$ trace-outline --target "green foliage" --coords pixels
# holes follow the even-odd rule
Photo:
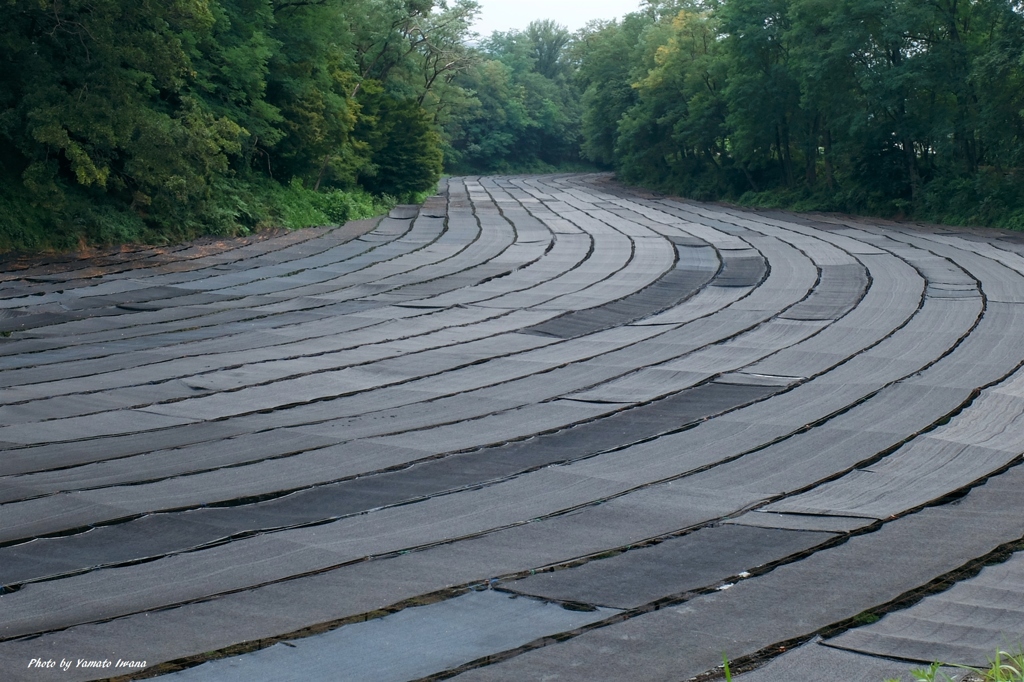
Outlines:
[[[339,190],[316,192],[304,187],[298,179],[294,179],[285,187],[268,183],[263,186],[270,191],[263,195],[262,209],[265,221],[295,229],[314,226],[342,224],[346,221],[370,217],[387,211],[395,205],[395,201],[389,197],[376,197],[365,192],[347,192]]]
[[[401,101],[379,94],[365,98],[363,105],[363,121],[368,129],[366,133],[369,149],[369,163],[361,170],[360,183],[373,193],[396,196],[403,200],[436,185],[441,175],[443,160],[440,136],[433,128],[426,112],[413,101]]]
[[[193,63],[186,44],[188,37],[209,31],[213,21],[206,3],[131,3],[115,1],[51,3],[14,0],[3,8],[7,48],[4,89],[11,97],[3,103],[4,136],[16,156],[5,164],[9,170],[20,170],[26,186],[46,208],[60,209],[68,199],[63,181],[105,190],[106,194],[168,219],[177,219],[203,201],[211,177],[228,169],[228,155],[239,151],[240,125],[213,112],[187,89]]]
[[[550,80],[568,77],[570,67],[566,59],[566,48],[569,44],[571,37],[568,31],[562,26],[550,20],[538,20],[530,23],[525,30],[525,40],[533,66],[534,72]]]
[[[47,210],[32,203],[30,195],[20,184],[5,182],[0,184],[0,251],[37,251],[49,248],[70,249],[77,245],[77,240],[74,235],[54,225]]]
[[[966,224],[1024,228],[1024,9],[1014,0],[939,1],[885,0],[656,0],[619,22],[594,24],[577,36],[573,53],[582,94],[582,152],[589,160],[614,167],[625,180],[701,199],[721,198],[756,204],[882,214]]]
[[[245,234],[251,231],[271,227],[297,228],[336,224],[386,213],[397,203],[393,197],[372,195],[364,190],[306,189],[297,178],[284,185],[265,178],[254,177],[244,182],[236,178],[219,178],[212,185],[205,234]],[[0,251],[69,250],[86,244],[105,245],[134,242],[157,244],[167,243],[190,237],[191,233],[153,229],[134,211],[97,193],[85,194],[70,192],[64,210],[54,213],[33,205],[27,192],[16,184],[0,186]],[[414,203],[423,202],[425,193],[409,197]]]
[[[653,22],[653,18],[639,14],[630,14],[620,24],[615,22],[591,24],[574,46],[575,57],[579,65],[577,81],[582,89],[582,153],[585,158],[606,167],[615,166],[619,134],[619,122],[623,116],[637,101],[637,94],[632,85],[642,74],[645,42],[640,38]]]
[[[980,671],[984,682],[1024,682],[1024,649],[1017,648],[1016,652],[1012,653],[1001,650],[996,653],[987,670]]]
[[[441,172],[561,171],[589,163],[616,170],[625,180],[701,199],[726,199],[759,205],[867,213],[1024,229],[1024,13],[1018,0],[650,0],[620,21],[593,23],[574,35],[551,21],[534,21],[523,30],[494,34],[475,47],[466,45],[479,5],[471,0],[3,0],[0,14],[0,249],[69,248],[83,243],[166,242],[201,234],[237,234],[272,225],[300,226],[340,221],[430,192]]]
[[[446,118],[444,125],[447,142],[445,166],[449,172],[475,172],[549,170],[579,162],[580,116],[579,92],[572,79],[574,67],[571,62],[572,40],[566,29],[550,21],[534,21],[523,31],[497,32],[485,41],[477,63],[454,79],[453,83],[464,95],[459,108]]]
[[[310,200],[328,219],[332,224],[342,224],[350,220],[355,220],[367,218],[385,213],[394,207],[397,203],[395,199],[387,195],[377,196],[364,192],[347,192],[339,190],[333,190],[325,192],[311,192]],[[413,203],[421,203],[426,199],[427,193],[420,195],[413,195],[409,197]]]
[[[1024,653],[1019,651],[1014,654],[999,649],[991,660],[988,667],[981,669],[958,665],[951,665],[935,662],[924,668],[911,671],[914,682],[952,682],[950,675],[943,671],[942,667],[951,667],[970,672],[967,677],[961,678],[966,682],[1024,682]],[[884,682],[900,682],[902,681],[891,677]]]
[[[471,0],[435,3],[430,0],[166,0],[6,0],[0,6],[0,176],[4,181],[0,202],[6,209],[0,221],[0,248],[66,248],[82,243],[177,240],[202,233],[227,234],[243,232],[278,222],[291,226],[338,222],[394,200],[369,200],[366,193],[411,197],[435,186],[442,166],[442,144],[438,119],[452,93],[451,80],[474,60],[463,42],[478,6]]]
[[[650,47],[658,46],[648,54],[646,75],[632,85],[639,95],[636,104],[621,115],[619,126],[619,138],[616,153],[623,176],[628,180],[685,192],[694,198],[708,199],[717,197],[728,190],[729,174],[718,161],[726,152],[726,108],[723,90],[727,78],[720,57],[721,44],[716,38],[721,29],[718,20],[710,12],[682,9],[672,19],[650,27],[646,32]]]

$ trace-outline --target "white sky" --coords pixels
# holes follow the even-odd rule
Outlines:
[[[574,31],[593,19],[613,19],[638,9],[641,0],[479,0],[482,9],[474,29],[483,39],[496,30],[524,29],[534,19],[551,19],[568,27],[570,31]]]

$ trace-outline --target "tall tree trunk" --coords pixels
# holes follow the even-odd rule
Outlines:
[[[754,192],[760,192],[759,188],[754,179],[744,163],[741,167],[751,187]]]
[[[920,191],[920,179],[912,140],[908,137],[904,137],[903,143],[904,153],[910,183],[911,195],[911,203],[915,209],[918,203]]]
[[[817,182],[817,175],[818,135],[820,120],[820,115],[816,115],[814,119],[808,139],[805,164],[805,176],[807,187],[813,189]]]
[[[830,128],[826,127],[823,134],[824,154],[824,164],[826,176],[826,182],[829,190],[833,190],[835,182],[833,162],[832,141]]]
[[[788,171],[783,153],[780,126],[777,124],[775,128],[776,144],[776,152],[783,181],[788,188]]]
[[[781,131],[782,137],[783,166],[785,174],[784,180],[787,187],[792,187],[794,179],[793,166],[791,153],[790,132],[788,118],[784,117]]]
[[[330,155],[325,155],[323,162],[313,189],[314,193],[318,191],[328,165],[330,159]]]

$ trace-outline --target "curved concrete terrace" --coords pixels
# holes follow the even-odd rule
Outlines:
[[[78,257],[11,261],[0,278],[0,669],[5,680],[94,680],[139,671],[129,660],[177,679],[683,680],[713,677],[722,658],[764,665],[741,680],[809,679],[828,670],[875,682],[931,659],[977,664],[1024,632],[1024,567],[1016,554],[1024,537],[1024,343],[1024,236],[1013,233],[736,209],[669,199],[622,188],[601,175],[452,178],[421,207],[400,207],[383,219],[301,232]],[[194,666],[218,650],[253,653]],[[110,668],[80,668],[78,660],[113,662]]]

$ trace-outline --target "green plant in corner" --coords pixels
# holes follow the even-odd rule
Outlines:
[[[723,661],[724,673],[726,682],[732,682],[732,678],[728,659],[725,653],[722,654]]]
[[[911,672],[916,682],[938,682],[940,673],[939,670],[943,664],[934,661],[927,669],[919,669]],[[954,682],[951,678],[942,672],[942,682]]]
[[[938,677],[940,673],[940,669],[943,665],[942,663],[934,662],[926,669],[917,669],[910,672],[915,682],[954,682],[949,676],[942,672],[942,679]],[[884,682],[902,682],[897,678],[887,678]]]
[[[995,658],[991,660],[990,668],[982,673],[981,679],[985,682],[1024,682],[1024,648],[1020,648],[1015,654],[1002,650],[997,651]]]
[[[998,650],[986,669],[979,669],[963,665],[957,665],[951,666],[969,672],[967,677],[962,678],[962,682],[1024,682],[1024,647],[1016,653],[1010,653],[1004,650]],[[944,664],[935,662],[926,669],[919,669],[911,672],[915,682],[955,682],[948,675],[940,670]],[[901,682],[901,680],[894,678],[888,678],[884,682]]]

